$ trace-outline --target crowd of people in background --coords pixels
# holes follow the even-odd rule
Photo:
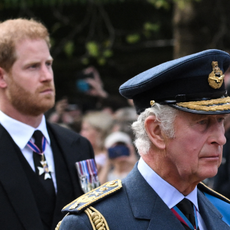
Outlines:
[[[139,157],[133,144],[133,134],[131,128],[131,124],[136,120],[137,116],[135,109],[131,101],[127,101],[127,105],[117,102],[114,106],[114,104],[108,93],[104,90],[102,81],[99,72],[93,67],[89,67],[82,71],[87,74],[92,73],[94,75],[84,79],[85,82],[90,85],[86,91],[82,92],[82,95],[90,95],[95,98],[96,97],[100,99],[101,103],[100,107],[94,107],[84,110],[83,111],[82,106],[75,104],[70,104],[67,96],[62,99],[57,101],[51,113],[47,113],[47,118],[50,122],[55,123],[79,133],[90,141],[94,151],[99,181],[102,184],[113,179],[122,179],[130,172]],[[108,154],[113,150],[113,158]]]

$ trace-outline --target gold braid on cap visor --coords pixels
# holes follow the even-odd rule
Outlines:
[[[190,109],[196,110],[207,111],[218,111],[229,110],[230,108],[230,97],[223,97],[225,98],[212,99],[210,100],[198,101],[182,102],[176,103],[178,106],[183,107]]]

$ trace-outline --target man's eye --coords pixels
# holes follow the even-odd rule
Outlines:
[[[34,65],[30,65],[29,68],[37,68],[38,66],[38,64],[32,64]]]
[[[206,125],[208,122],[208,120],[202,120],[198,122],[198,123],[202,125]]]
[[[52,66],[52,62],[47,62],[46,65],[48,66]]]
[[[223,117],[221,117],[217,119],[219,123],[221,123],[225,121],[225,118]]]

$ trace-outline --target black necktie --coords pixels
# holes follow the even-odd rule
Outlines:
[[[41,153],[43,153],[43,156],[38,153],[34,152],[33,151],[33,156],[36,173],[38,176],[41,183],[46,191],[49,195],[51,197],[55,197],[55,192],[53,183],[52,178],[44,179],[44,172],[43,174],[39,173],[39,168],[42,169],[43,167],[42,163],[41,165],[42,157],[46,162],[45,157],[45,156],[43,152],[42,145],[42,141],[43,135],[41,131],[37,130],[36,130],[33,135],[35,142],[34,142],[36,146],[40,149]],[[48,173],[50,174],[49,171]]]
[[[195,222],[194,209],[192,202],[191,203],[188,199],[184,198],[183,200],[176,205],[180,210],[187,218],[191,223],[194,227],[195,226]],[[186,230],[190,230],[190,228],[181,222],[184,227]]]

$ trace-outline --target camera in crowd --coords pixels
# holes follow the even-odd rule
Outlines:
[[[114,159],[123,156],[128,156],[130,155],[130,151],[129,146],[130,145],[132,144],[131,139],[128,134],[118,131],[119,132],[114,132],[109,135],[105,140],[105,146],[108,152],[108,155],[109,159]]]
[[[124,143],[120,142],[119,143],[115,143],[117,144],[113,147],[108,148],[108,155],[110,159],[114,159],[118,157],[124,156],[128,156],[130,155],[130,151],[129,149]]]

